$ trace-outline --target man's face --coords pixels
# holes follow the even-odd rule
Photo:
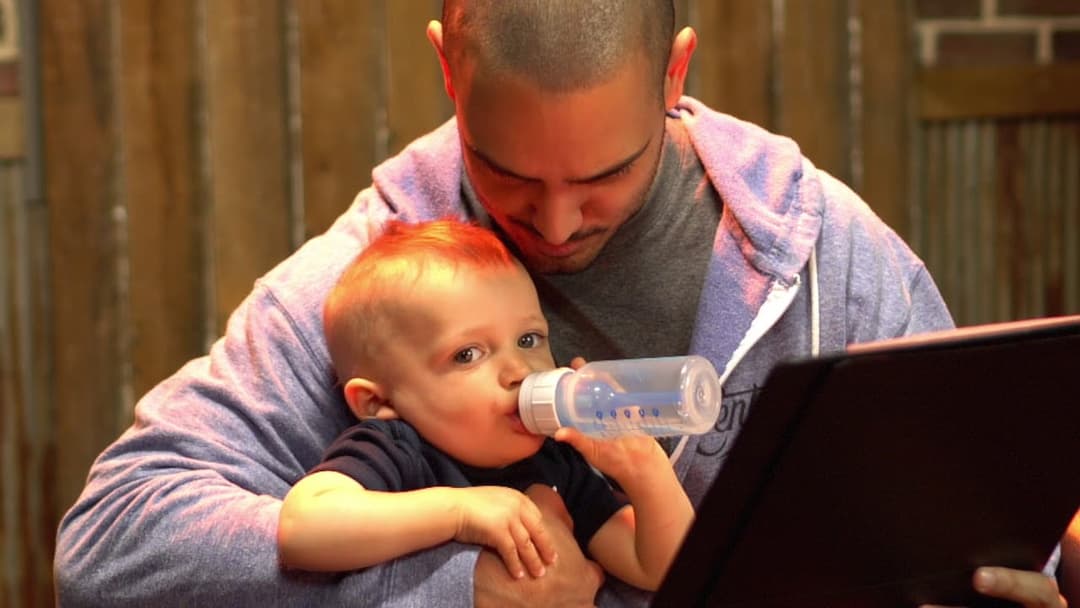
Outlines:
[[[464,59],[455,76],[456,110],[461,134],[465,167],[483,207],[514,243],[527,266],[540,273],[573,273],[588,267],[614,233],[643,203],[654,176],[662,144],[664,112],[655,88],[659,85],[649,62],[643,59],[626,61],[610,81],[585,90],[568,93],[546,93],[525,80],[493,76]]]
[[[553,369],[555,365],[548,343],[548,325],[541,311],[534,286],[525,271],[518,267],[477,271],[434,266],[425,269],[413,287],[406,289],[394,316],[392,338],[387,340],[378,364],[391,406],[401,418],[413,426],[430,443],[465,464],[490,468],[501,467],[533,455],[539,450],[544,438],[527,432],[518,415],[517,400],[521,381],[531,372]]]

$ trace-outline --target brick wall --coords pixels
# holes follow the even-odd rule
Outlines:
[[[1080,0],[915,0],[916,34],[919,42],[918,57],[920,65],[945,67],[1043,65],[1080,61]]]

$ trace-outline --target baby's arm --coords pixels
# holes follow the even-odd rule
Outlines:
[[[490,486],[463,488],[435,487],[403,492],[381,492],[367,489],[348,476],[333,471],[318,471],[303,478],[289,491],[282,506],[277,535],[280,558],[286,566],[315,571],[344,571],[367,567],[452,540],[489,546],[499,553],[512,577],[521,578],[527,570],[534,577],[544,574],[544,565],[552,563],[555,556],[552,542],[542,525],[540,511],[528,497],[513,489]]]
[[[657,590],[694,518],[693,508],[664,451],[652,436],[629,436],[608,440],[592,439],[571,428],[563,428],[556,431],[555,439],[571,444],[592,465],[619,483],[632,504],[621,509],[602,526],[589,542],[589,552],[607,571],[628,583],[647,590]]]

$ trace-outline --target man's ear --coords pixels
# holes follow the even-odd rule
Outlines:
[[[350,409],[358,419],[373,418],[385,420],[399,418],[391,403],[386,399],[383,388],[377,383],[365,378],[352,378],[345,384],[344,395]]]
[[[696,33],[691,27],[685,27],[674,37],[664,80],[664,97],[665,109],[672,109],[683,94],[690,61],[697,44]]]
[[[440,63],[444,81],[444,88],[451,101],[456,101],[449,64],[444,51],[443,40],[443,30],[441,22],[437,20],[433,20],[429,22],[426,30],[428,38],[436,52]]]

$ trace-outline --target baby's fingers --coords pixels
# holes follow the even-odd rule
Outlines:
[[[592,464],[595,466],[594,460],[597,453],[596,441],[585,435],[578,430],[570,427],[561,427],[555,431],[554,440],[569,444]]]
[[[529,529],[533,545],[543,563],[547,565],[553,564],[557,558],[554,542],[547,530],[538,518]]]
[[[509,534],[505,541],[497,543],[494,547],[502,559],[511,577],[515,579],[519,579],[523,577],[525,573],[521,558],[519,556],[519,546],[513,536]]]
[[[545,561],[541,556],[532,536],[527,528],[520,523],[515,525],[512,533],[515,539],[516,552],[521,561],[531,576],[535,578],[545,575]]]
[[[553,437],[556,441],[566,443],[579,450],[589,442],[589,438],[582,433],[577,429],[570,427],[559,427],[556,431]]]

